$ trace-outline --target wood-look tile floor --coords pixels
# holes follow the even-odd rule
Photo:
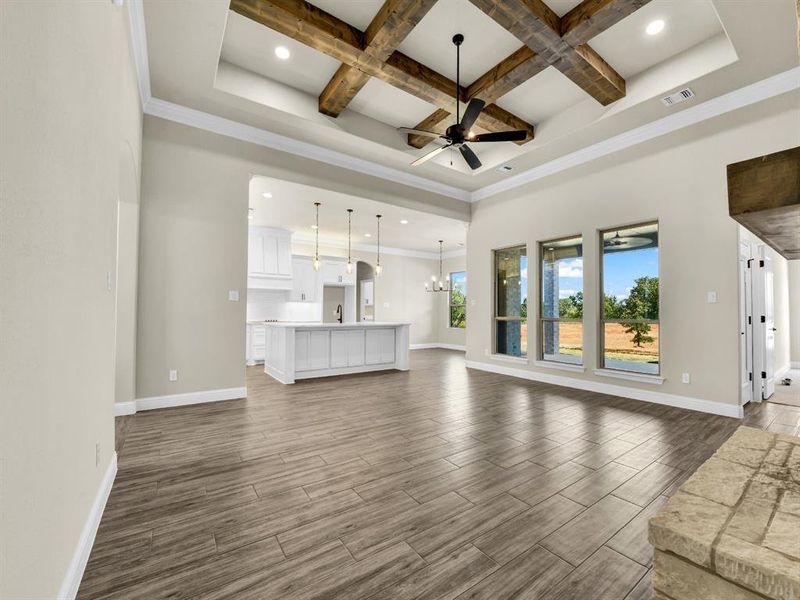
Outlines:
[[[79,592],[79,598],[383,599],[641,599],[650,597],[649,571],[652,556],[646,533],[648,520],[680,483],[731,434],[741,421],[465,369],[463,354],[440,350],[413,351],[411,370],[307,381],[286,387],[266,377],[259,368],[247,369],[248,399],[140,413],[118,421],[119,470]],[[745,423],[797,435],[800,409],[765,403],[747,411]]]

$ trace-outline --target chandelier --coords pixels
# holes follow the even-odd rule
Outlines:
[[[425,283],[425,290],[428,292],[450,292],[449,282],[445,284],[443,276],[443,240],[439,240],[439,272],[438,283],[435,275],[431,275],[432,284]]]

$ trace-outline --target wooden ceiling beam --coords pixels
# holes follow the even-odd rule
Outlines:
[[[523,46],[488,71],[467,87],[465,95],[467,99],[477,97],[487,102],[487,110],[494,111],[497,107],[493,103],[501,97],[546,68],[549,64],[526,46]],[[440,109],[431,114],[415,126],[416,129],[424,129],[444,133],[445,127],[444,123],[451,113]],[[408,144],[420,149],[431,142],[434,138],[412,134],[408,136]],[[524,140],[516,143],[523,144],[533,139],[533,130],[529,129],[530,135]]]
[[[365,50],[365,35],[354,27],[303,0],[231,0],[230,9],[243,16],[286,35],[334,58],[372,77],[376,77],[404,91],[445,110],[452,110],[456,88],[455,82],[396,50],[384,62]],[[488,131],[494,131],[523,128],[533,132],[533,126],[499,107],[482,112],[477,121],[477,126]],[[462,87],[459,91],[460,100],[466,101],[466,89]],[[341,85],[350,85],[343,77]]]
[[[555,67],[604,106],[625,96],[625,80],[585,43],[573,48],[562,36],[562,19],[541,0],[469,0],[473,4],[511,33],[549,64]],[[575,38],[599,31],[599,20],[609,24],[626,11],[613,11],[610,5],[634,3],[638,0],[584,0],[584,12],[575,12],[571,20]],[[596,15],[598,23],[592,22]]]
[[[561,32],[563,39],[570,45],[575,47],[585,44],[591,39],[614,25],[650,2],[652,0],[584,0],[561,18]]]
[[[418,23],[438,0],[386,0],[363,35],[364,51],[380,61],[386,61]],[[370,76],[351,65],[343,63],[319,96],[319,111],[329,116],[336,117],[341,113],[369,80]]]

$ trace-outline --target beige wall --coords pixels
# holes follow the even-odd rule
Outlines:
[[[437,294],[437,303],[436,308],[437,316],[437,342],[460,347],[466,347],[466,329],[449,328],[449,294]],[[466,253],[465,255],[445,259],[443,264],[444,276],[448,277],[451,272],[466,270]],[[467,318],[467,327],[469,327],[469,299],[468,297]],[[467,280],[468,296],[470,288],[469,274],[467,274]]]
[[[585,373],[566,373],[524,365],[520,367],[534,372],[561,375],[730,404],[738,404],[738,341],[737,224],[727,216],[726,164],[800,144],[800,94],[795,92],[701,124],[540,181],[475,205],[467,242],[470,297],[477,302],[471,311],[467,336],[468,360],[508,365],[485,356],[492,346],[492,249],[526,242],[530,257],[535,255],[537,241],[578,234],[584,235],[584,281],[585,299],[584,321]],[[598,230],[655,219],[660,222],[661,334],[662,373],[667,380],[660,386],[597,377],[592,371],[598,364],[597,315],[599,311]],[[530,285],[535,290],[537,266],[534,258],[529,268]],[[707,291],[717,291],[718,303],[707,304]],[[681,373],[690,372],[691,384],[681,384]]]
[[[270,176],[461,219],[469,218],[470,206],[466,203],[203,131],[156,118],[145,117],[140,215],[140,244],[136,394],[139,398],[244,386],[245,304],[249,178],[254,175]],[[393,275],[376,285],[379,320],[413,320],[412,341],[435,339],[435,322],[423,314],[426,300],[421,291],[398,281],[424,281],[422,264],[387,255],[383,260],[386,270],[399,275],[396,281]],[[228,289],[241,291],[241,302],[228,302]],[[179,370],[179,380],[168,382],[169,369]]]
[[[127,10],[107,2],[41,2],[5,1],[0,4],[0,255],[0,486],[0,598],[56,598],[114,450],[113,402],[115,391],[115,289],[117,203],[120,196],[120,157],[128,151],[137,181],[141,130],[139,98],[130,54]]]
[[[788,294],[789,306],[790,330],[790,358],[793,368],[800,368],[800,260],[788,261],[787,267],[788,273],[788,286],[789,290]]]

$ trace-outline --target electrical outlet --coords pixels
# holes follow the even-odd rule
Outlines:
[[[169,381],[174,382],[178,380],[178,371],[173,369],[169,371]]]
[[[490,352],[488,348],[485,348],[484,351],[485,356],[490,356]]]
[[[228,295],[228,299],[229,301],[238,302],[240,298],[239,295],[239,291],[237,290],[229,290]]]
[[[711,291],[707,292],[707,302],[710,303],[716,303],[717,301],[717,293],[714,291]]]
[[[95,467],[99,466],[100,462],[100,444],[98,441],[95,446]]]
[[[683,373],[682,376],[682,383],[685,384],[689,384],[690,382],[690,374],[688,373]]]
[[[390,307],[390,303],[388,302],[384,302],[383,305],[384,308],[388,308]]]

